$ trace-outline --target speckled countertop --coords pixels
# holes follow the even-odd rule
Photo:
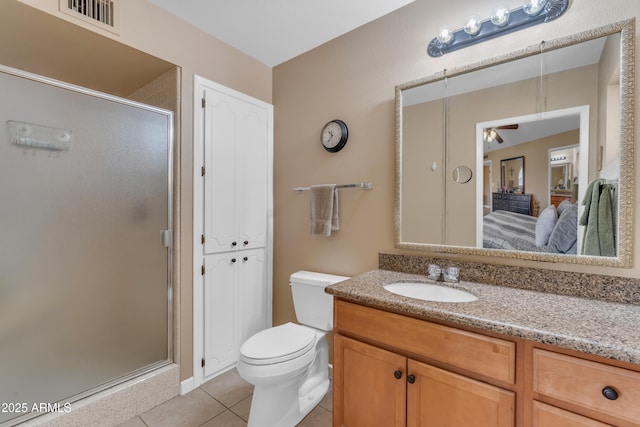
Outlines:
[[[326,288],[326,292],[342,299],[400,313],[404,313],[433,320],[439,320],[552,345],[634,364],[640,364],[640,305],[612,302],[469,282],[439,284],[465,290],[477,296],[478,300],[472,302],[452,303],[422,301],[394,294],[384,289],[382,285],[402,281],[436,283],[425,276],[385,270],[374,270]]]

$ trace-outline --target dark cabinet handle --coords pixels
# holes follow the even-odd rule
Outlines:
[[[607,386],[602,389],[602,392],[603,396],[609,400],[616,400],[619,396],[618,392],[612,387],[608,386]]]
[[[230,244],[234,247],[237,245],[237,241],[236,243],[235,241]]]
[[[394,373],[394,377],[397,379],[401,379],[403,374],[401,370],[396,370]]]
[[[245,256],[243,259],[244,262],[247,262],[248,261],[248,257]]]
[[[231,261],[231,263],[235,263],[237,261],[236,258],[232,258]]]
[[[414,375],[408,375],[407,378],[408,383],[413,384],[414,384],[416,379]]]
[[[250,241],[246,240],[243,242],[244,246],[246,246],[250,243],[248,242]]]

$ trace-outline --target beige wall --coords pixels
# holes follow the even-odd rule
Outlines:
[[[488,16],[495,2],[471,0],[448,1],[445,7],[437,7],[429,0],[417,0],[406,7],[275,68],[274,73],[275,135],[275,207],[274,324],[294,319],[287,277],[296,270],[307,269],[349,275],[357,274],[377,267],[377,254],[381,251],[396,252],[393,241],[394,111],[394,86],[447,69],[472,63],[538,43],[640,15],[640,3],[631,0],[571,2],[569,10],[558,20],[527,29],[437,58],[428,57],[424,49],[439,27],[446,23],[460,26],[471,12]],[[312,238],[308,232],[308,194],[296,194],[290,189],[295,186],[329,182],[346,183],[372,180],[374,187],[372,191],[346,190],[341,192],[341,230],[330,238]],[[335,154],[324,152],[319,143],[320,130],[325,121],[340,117],[349,125],[350,137],[345,149]],[[553,264],[501,259],[481,258],[490,262],[640,277],[640,269],[599,268],[567,264]],[[506,7],[520,7],[522,1],[508,1]],[[634,259],[637,267],[639,251],[635,251]]]
[[[272,69],[236,50],[144,0],[132,0],[120,1],[120,34],[116,35],[80,21],[58,11],[58,0],[17,0],[57,17],[81,26],[109,38],[177,65],[181,68],[180,135],[176,142],[178,163],[176,181],[180,184],[178,218],[174,218],[175,226],[179,227],[180,237],[174,244],[180,256],[180,263],[177,267],[180,287],[177,297],[180,301],[179,324],[179,334],[175,338],[179,340],[181,372],[181,380],[191,377],[193,372],[193,315],[192,311],[193,293],[192,220],[193,144],[192,140],[193,122],[193,79],[196,74],[267,102],[272,103]]]

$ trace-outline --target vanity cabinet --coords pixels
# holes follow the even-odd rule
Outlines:
[[[572,197],[571,193],[566,195],[562,194],[556,194],[552,193],[550,197],[550,204],[554,205],[557,208],[563,201],[567,200],[571,201]]]
[[[481,427],[498,426],[502,427],[515,425],[515,344],[516,343],[338,300],[335,302],[334,343],[334,426],[350,427],[380,425],[389,426],[435,426],[440,427],[470,425]]]
[[[640,367],[574,351],[513,337],[472,331],[367,306],[336,298],[334,304],[334,358],[333,425],[337,427],[380,426],[426,426],[445,427],[472,426],[567,427],[640,426]]]

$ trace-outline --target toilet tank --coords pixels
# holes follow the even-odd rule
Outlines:
[[[299,323],[318,329],[326,331],[332,330],[333,326],[333,297],[324,291],[325,287],[339,282],[348,279],[349,277],[306,271],[299,271],[291,275],[290,281],[296,316]]]

